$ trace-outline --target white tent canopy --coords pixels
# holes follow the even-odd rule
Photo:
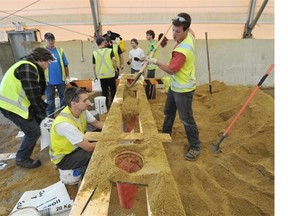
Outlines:
[[[204,38],[204,33],[209,32],[209,38],[242,38],[246,22],[250,14],[255,18],[264,1],[248,0],[180,0],[175,1],[163,0],[154,1],[150,0],[141,1],[139,0],[80,0],[1,0],[0,19],[0,41],[7,39],[6,32],[15,28],[14,24],[21,23],[28,29],[38,29],[40,33],[40,39],[43,39],[43,34],[48,31],[53,32],[58,40],[69,40],[78,39],[85,40],[93,38],[95,26],[94,23],[100,23],[102,32],[105,33],[108,29],[119,33],[123,38],[128,39],[135,37],[139,39],[145,39],[145,34],[146,30],[151,29],[158,33],[166,31],[172,19],[177,13],[184,12],[189,13],[192,18],[192,27],[196,34],[196,38]],[[269,0],[259,18],[255,27],[252,32],[254,38],[274,38],[274,0]],[[251,13],[251,5],[253,1],[255,4]]]

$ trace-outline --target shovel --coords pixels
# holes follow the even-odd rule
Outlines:
[[[145,60],[140,70],[137,74],[133,81],[131,83],[128,87],[130,88],[133,87],[140,77],[144,72],[145,69],[148,64],[147,60],[146,62]],[[158,42],[154,50],[150,53],[149,58],[152,58],[154,54],[161,44],[171,27],[173,25],[171,24],[164,34]]]
[[[211,151],[215,153],[219,153],[220,151],[220,145],[222,142],[226,137],[229,133],[231,129],[234,125],[244,110],[247,106],[258,90],[269,74],[273,69],[274,68],[274,64],[271,64],[269,68],[268,68],[266,72],[259,82],[250,95],[241,108],[237,114],[229,125],[228,127],[222,135],[219,140],[216,144],[212,144],[211,147]]]
[[[208,34],[209,33],[205,32],[206,45],[207,57],[208,70],[209,80],[209,91],[212,96],[212,90],[211,79],[210,64],[209,56],[208,41]]]

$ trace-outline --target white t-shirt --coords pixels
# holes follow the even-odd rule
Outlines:
[[[142,66],[141,61],[136,61],[135,62],[134,57],[138,57],[140,59],[144,57],[145,57],[145,53],[144,52],[141,48],[137,47],[136,49],[131,49],[129,52],[129,59],[132,59],[131,65],[131,69],[132,68],[136,70],[140,70]]]
[[[78,128],[71,124],[66,122],[62,122],[62,123],[57,124],[55,129],[59,135],[64,136],[68,139],[71,144],[75,146],[75,148],[78,148],[77,144],[83,141],[83,135],[79,130]],[[90,123],[96,120],[94,116],[87,110],[86,111],[86,119],[87,123]],[[80,118],[75,118],[76,121],[79,126],[80,128],[81,126],[81,122]]]

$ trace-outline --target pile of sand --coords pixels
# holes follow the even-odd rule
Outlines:
[[[202,151],[198,160],[194,162],[186,161],[184,157],[188,147],[183,126],[177,117],[174,125],[172,135],[173,143],[163,143],[173,176],[179,191],[186,215],[274,215],[274,101],[271,96],[259,90],[242,114],[231,131],[230,136],[224,139],[220,146],[222,152],[218,154],[211,152],[210,145],[218,141],[222,132],[226,129],[254,88],[242,86],[228,86],[223,83],[213,81],[212,86],[213,94],[208,93],[208,85],[199,85],[194,95],[193,106],[194,114],[199,130]],[[25,191],[44,188],[59,181],[58,172],[55,167],[50,161],[47,149],[41,152],[38,145],[33,156],[41,159],[43,165],[35,170],[28,170],[17,167],[13,160],[8,161],[8,165],[4,170],[0,170],[0,181],[1,185],[0,194],[0,216],[9,214],[21,196]],[[16,152],[20,141],[14,138],[20,129],[8,122],[1,116],[0,128],[1,138],[0,153]],[[166,94],[161,92],[157,92],[156,100],[150,100],[150,106],[159,131],[161,130],[164,117],[163,110]],[[67,186],[71,199],[75,198],[77,191],[77,186]],[[123,213],[115,211],[112,215],[128,215]]]

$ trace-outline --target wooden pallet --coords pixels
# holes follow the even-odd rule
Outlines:
[[[141,110],[139,114],[139,132],[131,133],[125,133],[121,131],[122,121],[121,107],[123,103],[123,97],[126,90],[127,79],[121,78],[113,103],[107,116],[104,127],[100,133],[94,132],[87,133],[85,136],[91,140],[98,140],[97,144],[81,184],[70,213],[71,216],[88,215],[86,216],[97,215],[109,215],[108,211],[110,202],[110,197],[113,183],[121,182],[140,185],[146,187],[147,210],[148,215],[175,215],[180,216],[185,214],[178,190],[168,163],[162,142],[171,142],[171,136],[159,133],[155,122],[143,87],[143,83],[138,83],[133,87],[139,101],[139,106]],[[128,173],[116,167],[114,159],[120,152],[131,151],[141,155],[144,164],[142,169],[134,173]],[[173,198],[173,204],[168,202]],[[128,141],[125,145],[122,141]]]

